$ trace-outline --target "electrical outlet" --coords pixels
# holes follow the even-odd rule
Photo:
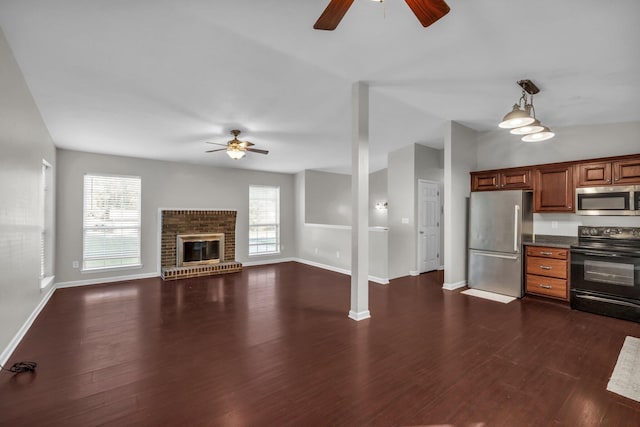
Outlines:
[[[72,263],[72,267],[76,269],[79,268],[79,261],[73,261]]]
[[[401,221],[402,224],[409,224],[409,218],[402,218]]]
[[[558,222],[556,221],[552,221],[551,224],[551,228],[553,229],[557,229],[558,227]]]
[[[340,258],[340,251],[337,251],[336,253],[336,257],[339,258]]]

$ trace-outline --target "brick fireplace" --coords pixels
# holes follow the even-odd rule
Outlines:
[[[242,264],[235,260],[235,239],[236,211],[204,210],[161,210],[161,263],[162,279],[171,280],[235,272],[242,270]],[[219,234],[221,243],[221,252],[218,261],[214,263],[208,262],[196,262],[182,263],[178,258],[179,253],[178,240],[183,241],[183,236],[189,236],[189,241],[200,241],[198,236],[203,236],[202,241]]]

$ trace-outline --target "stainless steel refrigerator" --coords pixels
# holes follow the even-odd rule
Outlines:
[[[469,254],[468,287],[520,298],[524,295],[522,275],[523,267],[522,244],[523,238],[530,237],[533,231],[532,193],[519,190],[499,191],[472,192],[470,198],[469,239]]]

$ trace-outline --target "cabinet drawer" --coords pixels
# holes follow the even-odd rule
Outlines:
[[[527,257],[527,274],[531,274],[536,275],[552,277],[563,279],[567,279],[567,261],[549,258],[535,257]]]
[[[528,274],[526,277],[526,292],[559,298],[567,300],[567,281],[565,280]]]
[[[568,252],[566,249],[545,247],[539,246],[527,246],[526,252],[527,256],[539,257],[552,258],[566,260],[568,256]]]

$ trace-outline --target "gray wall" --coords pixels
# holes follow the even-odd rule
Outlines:
[[[198,165],[95,154],[58,149],[58,203],[57,230],[61,237],[57,243],[56,282],[91,281],[131,275],[151,275],[158,272],[159,245],[158,240],[158,212],[159,208],[172,209],[226,209],[238,211],[236,227],[236,260],[243,262],[254,262],[292,257],[295,253],[293,175],[210,167]],[[143,268],[135,270],[121,270],[84,273],[72,266],[73,261],[82,261],[82,229],[83,177],[84,173],[99,173],[142,176],[142,237],[141,252]],[[280,186],[281,254],[269,256],[248,257],[248,204],[249,188],[251,184]]]
[[[468,200],[470,189],[470,181],[469,172],[477,169],[476,144],[476,132],[456,122],[450,122],[445,135],[445,152],[444,156],[445,174],[445,201],[444,206],[445,236],[445,270],[443,287],[451,289],[465,285],[467,274],[467,234]]]
[[[383,169],[370,174],[369,185],[369,227],[386,227],[388,224],[388,209],[379,210],[375,208],[376,202],[388,202],[387,175],[387,169]]]
[[[305,174],[305,222],[313,224],[351,225],[351,175],[333,173],[311,170],[307,170]]]
[[[9,355],[4,351],[35,309],[42,301],[49,289],[40,289],[40,220],[41,216],[40,193],[41,166],[43,158],[56,168],[56,154],[52,140],[2,32],[0,31],[0,215],[0,309],[0,363]]]
[[[504,130],[492,131],[478,135],[478,159],[477,170],[481,170],[568,161],[640,153],[640,122],[567,127],[555,129],[556,138],[540,143],[523,143],[515,136]],[[539,234],[547,234],[576,236],[578,225],[603,226],[611,225],[624,226],[640,226],[640,218],[626,217],[593,217],[570,214],[552,214],[534,214],[534,233]]]

